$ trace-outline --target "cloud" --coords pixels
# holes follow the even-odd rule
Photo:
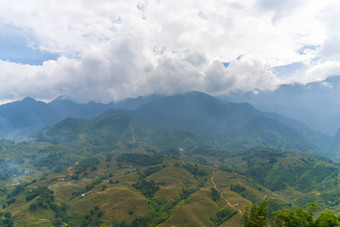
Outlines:
[[[202,0],[161,1],[157,0],[130,1],[115,1],[103,0],[98,2],[74,0],[62,1],[26,1],[21,4],[1,1],[0,21],[7,26],[19,28],[26,35],[28,47],[58,55],[58,59],[45,61],[42,65],[34,66],[0,60],[0,100],[18,99],[28,96],[40,99],[52,99],[59,95],[66,95],[78,101],[87,101],[92,100],[104,102],[153,93],[171,94],[193,90],[198,90],[215,94],[250,91],[256,89],[275,89],[277,85],[285,81],[273,73],[274,67],[303,62],[310,70],[297,79],[316,78],[312,72],[319,63],[321,69],[326,61],[337,61],[335,53],[331,52],[337,43],[337,23],[331,19],[338,18],[337,13],[332,13],[330,18],[323,16],[332,10],[332,1],[269,1],[265,0],[251,1],[213,1],[208,3]],[[307,46],[316,46],[306,51],[300,51]],[[222,62],[231,62],[227,68],[223,67]],[[316,57],[322,57],[327,60],[313,61]],[[330,71],[320,70],[325,75]]]
[[[6,99],[18,99],[24,94],[28,96],[37,97],[41,99],[51,99],[59,95],[66,95],[77,101],[83,102],[93,100],[104,102],[142,95],[146,95],[154,93],[172,94],[195,90],[204,91],[213,94],[217,94],[235,91],[251,90],[256,88],[269,89],[278,84],[274,76],[258,62],[249,61],[244,58],[232,62],[226,69],[221,62],[217,61],[210,62],[204,54],[196,51],[187,51],[182,57],[175,54],[165,54],[154,63],[150,61],[143,55],[137,38],[127,37],[119,42],[109,42],[99,51],[89,51],[80,59],[71,59],[63,56],[54,61],[47,61],[40,66],[23,65],[4,61],[0,61],[0,70],[9,76],[0,82],[0,96]]]
[[[340,34],[335,34],[337,33],[333,34],[332,34],[326,39],[324,44],[320,52],[323,57],[331,59],[339,59],[340,61]]]
[[[259,9],[266,11],[270,11],[274,12],[272,19],[273,22],[276,23],[275,22],[283,17],[287,16],[289,14],[299,5],[299,1],[291,0],[274,0],[276,1],[270,0],[257,0],[256,3]]]
[[[305,81],[302,82],[304,82],[321,81],[325,79],[329,76],[340,75],[340,62],[334,61],[325,61],[327,62],[320,63],[308,69],[306,73]]]
[[[322,45],[322,47],[320,50],[320,55],[328,60],[340,60],[340,43],[339,45],[340,39],[340,14],[339,16],[340,5],[335,3],[333,3],[326,7],[318,14],[319,19],[322,21],[325,26],[325,30],[326,36]]]

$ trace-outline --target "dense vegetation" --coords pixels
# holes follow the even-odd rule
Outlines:
[[[140,181],[136,182],[138,183],[131,185],[138,190],[139,190],[147,197],[152,198],[154,195],[160,188],[159,184],[158,184],[153,181],[138,180]]]
[[[133,165],[146,166],[154,165],[162,163],[163,157],[161,154],[155,154],[152,156],[147,155],[138,153],[126,153],[128,154],[123,154],[118,157],[117,159],[118,163],[123,164],[128,163]]]
[[[211,196],[213,201],[217,201],[220,197],[220,192],[215,189],[216,188],[211,188]]]
[[[224,207],[226,208],[221,209],[216,212],[216,216],[217,218],[215,221],[214,219],[214,223],[218,226],[225,222],[225,221],[229,219],[238,213],[234,210],[228,207]]]
[[[271,220],[268,218],[269,214],[268,209],[268,201],[263,201],[258,205],[254,204],[249,208],[247,207],[244,217],[244,227],[261,227],[270,225],[271,226],[279,226],[277,227],[286,226],[291,227],[295,226],[308,227],[334,227],[338,226],[340,220],[340,216],[336,217],[331,211],[327,210],[320,213],[318,217],[314,217],[317,210],[317,206],[313,203],[309,204],[306,210],[304,210],[300,207],[295,207],[288,209],[283,209],[273,212]]]
[[[13,227],[14,225],[14,220],[11,216],[11,213],[10,212],[6,212],[6,213],[1,212],[0,215],[1,218],[0,221],[1,226],[6,227]]]

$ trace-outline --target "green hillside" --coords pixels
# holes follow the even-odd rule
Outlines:
[[[321,210],[329,209],[336,214],[340,214],[338,177],[339,166],[329,160],[301,152],[263,148],[240,151],[227,150],[208,143],[201,146],[195,141],[185,148],[166,149],[137,140],[120,140],[111,150],[106,142],[101,151],[96,144],[92,145],[84,137],[82,141],[86,144],[86,148],[79,140],[72,145],[66,145],[29,141],[18,143],[7,141],[1,141],[1,153],[2,163],[12,164],[16,162],[16,169],[9,169],[6,175],[2,178],[1,201],[3,209],[2,213],[10,212],[15,226],[42,226],[53,225],[58,226],[65,222],[73,226],[100,226],[103,222],[108,226],[146,226],[151,223],[163,226],[241,226],[243,214],[247,205],[258,203],[264,199],[270,200],[270,210],[298,205],[304,207],[310,202],[316,203]],[[217,198],[212,196],[214,186],[219,190]],[[168,131],[166,140],[171,140],[173,131]],[[129,124],[121,128],[128,129]],[[22,160],[15,160],[19,155]],[[176,144],[177,138],[171,144]]]
[[[340,210],[339,164],[312,153],[319,153],[316,147],[300,133],[277,120],[263,116],[248,104],[226,105],[220,103],[208,96],[203,97],[204,103],[200,102],[201,94],[194,93],[187,96],[177,96],[169,99],[164,107],[170,107],[168,112],[157,108],[155,103],[142,106],[134,110],[110,110],[93,119],[68,118],[50,127],[45,128],[35,133],[27,140],[0,140],[0,203],[2,207],[0,214],[0,223],[4,226],[63,226],[67,224],[71,226],[144,226],[242,226],[246,209],[253,204],[259,204],[264,200],[269,201],[269,209],[271,217],[279,209],[293,209],[297,206],[305,208],[313,201],[319,208],[318,213],[328,210],[339,216]],[[207,108],[206,112],[192,111]],[[180,112],[178,107],[183,107]]]

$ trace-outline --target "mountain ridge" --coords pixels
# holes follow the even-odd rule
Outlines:
[[[18,131],[14,136],[26,136],[40,129],[50,126],[59,122],[66,118],[77,118],[92,119],[103,114],[116,115],[122,115],[141,123],[146,126],[155,129],[168,128],[177,129],[181,129],[209,139],[217,140],[222,144],[233,147],[241,145],[248,148],[253,142],[259,146],[269,145],[266,140],[279,141],[284,144],[290,144],[289,148],[296,147],[302,147],[308,151],[321,154],[336,159],[338,156],[337,146],[333,145],[329,153],[328,151],[332,138],[311,129],[306,125],[300,122],[275,113],[261,112],[252,105],[248,103],[223,103],[216,98],[201,92],[194,91],[187,93],[170,96],[155,95],[148,97],[139,97],[135,99],[130,99],[117,103],[102,104],[93,102],[87,103],[76,103],[64,97],[60,97],[48,103],[40,102],[28,97],[24,100],[2,105],[0,107],[0,118],[2,137],[6,136],[5,132],[15,132],[26,124],[25,130]],[[276,121],[262,121],[266,128],[263,127],[254,122],[245,126],[248,121],[255,117],[263,117],[275,120]],[[240,135],[241,130],[240,127],[245,127],[243,130],[244,135],[242,140],[240,136],[236,140],[235,134]],[[282,134],[286,127],[292,129],[289,136]],[[232,143],[231,138],[238,142]],[[274,131],[279,129],[283,132]],[[253,129],[249,128],[252,124]],[[260,118],[256,119],[261,122]],[[252,134],[248,133],[252,130]],[[256,138],[260,135],[260,139]],[[299,142],[296,138],[300,138]]]
[[[326,155],[322,146],[312,142],[312,139],[322,136],[301,123],[276,114],[264,113],[258,110],[248,103],[222,103],[217,99],[204,93],[196,92],[185,93],[185,94],[163,97],[159,99],[148,102],[135,109],[129,110],[118,110],[112,109],[105,112],[92,120],[87,120],[88,124],[85,128],[91,131],[90,135],[94,138],[98,135],[102,135],[107,140],[104,134],[111,134],[107,131],[103,133],[97,128],[93,128],[94,122],[103,120],[107,121],[109,126],[119,116],[131,120],[139,125],[138,127],[145,132],[137,136],[143,140],[149,140],[150,134],[158,130],[167,129],[175,130],[180,129],[191,133],[206,140],[212,140],[217,141],[220,145],[235,148],[250,148],[258,146],[269,146],[287,149],[293,149]],[[49,135],[48,130],[57,131],[59,130],[52,126],[42,131],[46,131],[45,135]],[[122,133],[131,135],[131,131],[130,126],[124,129]],[[295,128],[290,127],[285,121],[292,125],[296,124]],[[119,137],[112,137],[111,140],[115,140]],[[118,122],[116,127],[120,127]],[[40,132],[40,136],[45,134]]]

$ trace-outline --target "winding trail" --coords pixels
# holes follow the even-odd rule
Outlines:
[[[67,168],[68,174],[68,175],[72,176],[71,169],[74,167],[72,166],[71,166]]]
[[[211,180],[215,189],[220,192],[221,197],[224,199],[231,208],[236,210],[242,215],[243,215],[242,211],[238,208],[232,205],[229,201],[223,194],[223,192],[219,189],[217,187],[213,177],[214,177],[215,170],[214,172],[213,170],[213,176],[212,174]]]
[[[71,170],[72,170],[74,166],[72,165],[67,168],[68,174],[68,175],[72,176]],[[74,164],[77,165],[78,165],[79,161],[78,161]]]

